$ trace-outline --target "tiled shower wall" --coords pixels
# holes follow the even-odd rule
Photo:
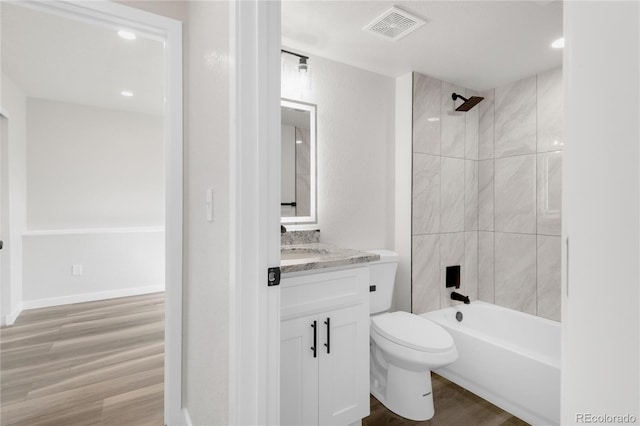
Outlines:
[[[558,68],[483,93],[486,99],[479,104],[479,267],[478,293],[479,299],[517,310],[560,321],[561,210],[562,126],[562,70]]]
[[[451,265],[461,265],[461,287],[458,291],[476,300],[478,295],[478,107],[467,113],[453,112],[455,106],[450,95],[454,92],[468,97],[472,93],[464,88],[414,72],[413,87],[413,160],[412,229],[412,309],[414,313],[423,313],[450,305],[450,290],[445,289],[445,267]]]
[[[296,127],[296,193],[296,216],[311,216],[310,173],[310,165],[311,161],[310,154],[310,130]]]
[[[562,76],[559,68],[480,94],[486,99],[468,113],[453,115],[452,91],[468,96],[473,92],[420,74],[414,73],[412,248],[412,308],[414,313],[421,313],[451,305],[450,292],[444,285],[445,266],[461,264],[461,293],[477,299],[555,320],[560,320],[560,226],[562,139]]]

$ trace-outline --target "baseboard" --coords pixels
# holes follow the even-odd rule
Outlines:
[[[24,308],[23,303],[19,304],[16,310],[15,310],[10,314],[5,316],[3,321],[3,325],[6,326],[10,326],[14,324],[16,320],[23,310]]]
[[[66,296],[23,301],[22,309],[32,309],[55,306],[86,302],[100,300],[131,296],[162,292],[166,291],[164,285],[159,285],[155,286],[151,286],[128,288],[99,292],[78,294]]]
[[[184,425],[187,426],[193,426],[193,423],[189,414],[188,409],[183,407],[182,410],[182,420]]]

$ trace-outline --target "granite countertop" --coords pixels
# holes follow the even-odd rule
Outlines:
[[[351,249],[340,248],[332,245],[319,243],[305,244],[287,245],[281,247],[281,273],[287,273],[312,270],[378,261],[381,257],[377,254]]]

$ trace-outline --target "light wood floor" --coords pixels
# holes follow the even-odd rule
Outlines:
[[[401,417],[390,411],[371,395],[371,415],[363,420],[363,426],[382,426],[386,425],[403,426],[431,425],[436,426],[524,426],[528,424],[468,391],[432,372],[432,383],[434,399],[435,415],[431,420],[421,422],[409,420]]]
[[[154,294],[24,311],[14,325],[0,329],[0,425],[28,425],[85,426],[94,425],[135,426],[163,424],[164,337],[164,293]]]
[[[97,425],[130,426],[163,425],[164,325],[164,293],[24,311],[13,326],[0,329],[0,426],[14,425],[89,426]],[[473,394],[433,373],[434,402],[436,413],[432,420],[424,422],[410,421],[394,414],[371,396],[371,415],[363,420],[363,426],[449,425],[454,426],[521,426],[525,423]]]

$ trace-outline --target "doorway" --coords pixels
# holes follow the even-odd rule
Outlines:
[[[158,148],[161,158],[160,169],[164,171],[164,178],[159,191],[162,196],[154,201],[162,211],[162,225],[154,228],[165,228],[160,239],[164,244],[164,279],[166,290],[165,343],[165,423],[174,423],[180,418],[181,398],[182,260],[182,95],[181,22],[109,2],[69,3],[29,2],[28,7],[30,11],[95,27],[103,32],[107,31],[126,42],[125,35],[115,35],[124,29],[144,40],[153,40],[160,45],[163,55],[157,65],[164,74],[158,78],[164,92],[160,94],[158,110],[163,119],[158,133],[161,142]],[[44,226],[31,235],[25,235],[25,239],[58,236],[60,228],[76,239],[88,234],[77,230],[91,230],[92,239],[106,228],[100,224],[85,223],[75,228],[58,221],[58,225]],[[87,50],[76,55],[78,59],[90,57],[93,64],[106,71],[108,76],[113,77],[117,72],[108,73],[115,67],[108,59],[109,49],[101,49],[99,57],[92,56],[93,51]],[[26,307],[44,306],[42,300],[47,300],[49,304],[83,301],[66,294],[62,295],[45,294],[36,298],[26,295],[32,303]],[[55,56],[43,57],[49,81],[62,67],[62,57]],[[97,105],[87,100],[75,101],[69,91],[65,97],[58,98],[53,101],[68,104],[90,104],[93,109],[115,110],[114,105]],[[111,223],[109,237],[122,236],[124,228],[148,228],[147,224],[135,227],[135,221]],[[86,265],[73,261],[68,265],[62,265],[68,276],[76,278],[88,273]],[[126,98],[140,96],[142,92],[134,93],[130,88],[122,87],[117,94],[118,98],[113,102],[126,102]],[[84,299],[91,300],[97,295],[109,297],[126,295],[112,289],[100,289]],[[49,93],[43,93],[37,96],[40,104],[51,104],[53,96]],[[80,86],[87,73],[71,74],[75,86]],[[136,288],[153,287],[154,283],[140,282]],[[80,157],[73,160],[78,164],[86,164],[86,158]],[[64,29],[50,36],[57,38],[64,36]],[[74,120],[70,118],[68,123],[58,121],[58,127],[64,127]],[[113,178],[117,179],[119,165],[115,164]],[[76,110],[69,113],[71,117],[81,118]],[[22,4],[11,4],[15,8],[28,9]],[[149,234],[148,229],[138,229],[139,234]],[[41,216],[48,220],[56,215],[52,214]],[[3,72],[7,71],[7,62],[3,60]],[[109,209],[108,203],[101,208]],[[49,253],[57,252],[54,247]],[[29,93],[33,98],[33,93],[30,88]],[[138,201],[133,196],[132,203]],[[126,184],[131,181],[125,177]]]

